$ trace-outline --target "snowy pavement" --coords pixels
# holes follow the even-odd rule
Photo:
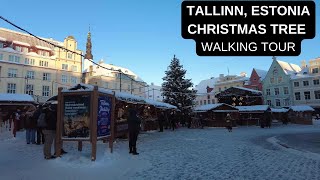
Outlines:
[[[286,180],[305,179],[320,179],[320,155],[316,153],[285,147],[279,141],[283,135],[296,134],[310,134],[319,132],[320,125],[290,125],[286,126],[278,125],[270,129],[255,127],[243,127],[235,128],[230,134],[225,128],[185,129],[181,128],[176,131],[152,132],[139,134],[138,149],[141,155],[135,156],[128,154],[127,141],[121,139],[115,143],[114,153],[110,153],[106,145],[99,141],[97,159],[94,163],[90,159],[91,148],[89,143],[84,143],[82,152],[77,152],[77,142],[65,142],[64,147],[68,154],[53,160],[43,160],[42,146],[36,145],[26,145],[24,138],[25,132],[19,132],[16,139],[0,135],[0,180],[29,180],[46,179],[75,180],[90,179],[94,180],[105,179],[145,179],[149,180],[158,179],[228,179],[246,180],[251,179],[282,179]]]

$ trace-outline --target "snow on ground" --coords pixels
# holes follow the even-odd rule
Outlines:
[[[138,148],[139,156],[128,155],[128,142],[124,140],[118,140],[115,144],[114,153],[110,154],[107,144],[100,142],[98,144],[97,160],[93,163],[90,159],[91,148],[89,143],[84,143],[82,152],[77,152],[77,142],[64,142],[64,149],[69,152],[61,158],[50,160],[43,160],[42,145],[27,145],[24,140],[25,132],[19,132],[16,138],[0,136],[0,174],[1,180],[31,180],[44,179],[48,180],[55,179],[73,179],[77,180],[86,179],[96,180],[101,179],[172,179],[235,179],[239,180],[244,179],[282,179],[286,180],[293,179],[320,179],[320,161],[319,154],[291,150],[277,143],[277,137],[284,134],[314,133],[320,131],[320,125],[291,125],[275,125],[271,129],[255,127],[237,127],[230,133],[223,128],[187,129],[181,128],[176,131],[152,132],[143,133],[139,135]]]

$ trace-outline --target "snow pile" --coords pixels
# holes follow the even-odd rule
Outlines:
[[[2,37],[0,37],[0,41],[7,41],[7,39]]]
[[[267,105],[256,105],[252,106],[236,106],[236,107],[239,111],[240,112],[248,112],[259,111],[263,111],[263,112],[268,110],[269,106]]]
[[[13,43],[16,44],[17,44],[30,47],[30,44],[28,43],[23,42],[14,40]]]
[[[34,101],[33,97],[27,94],[12,94],[0,93],[0,101],[3,102],[34,102]]]
[[[45,50],[52,51],[52,49],[50,48],[38,45],[37,45],[34,47]]]
[[[286,74],[292,74],[299,73],[301,70],[300,66],[299,66],[295,64],[289,63],[282,61],[277,60],[278,64],[279,64]]]
[[[261,81],[265,78],[268,72],[268,71],[263,70],[254,68],[254,69],[260,78]]]
[[[290,110],[297,112],[311,111],[315,111],[311,106],[305,105],[295,105],[297,106],[292,106],[291,105]]]
[[[204,112],[212,110],[217,108],[223,105],[226,105],[231,107],[233,107],[227,104],[222,103],[218,103],[216,104],[208,104],[195,107],[194,110],[196,112]]]
[[[262,95],[262,92],[257,90],[252,89],[243,87],[232,87],[234,88],[241,89],[239,90],[249,91],[255,94]]]

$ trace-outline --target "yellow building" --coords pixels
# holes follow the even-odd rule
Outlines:
[[[92,60],[93,62],[93,56],[91,51],[92,47],[91,40],[91,35],[89,31],[88,35],[86,47],[86,52],[84,62],[83,80],[82,82],[86,84],[96,85],[103,88],[109,89],[120,92],[125,92],[143,97],[145,97],[145,88],[147,85],[143,80],[130,70],[126,68],[117,66],[110,64],[105,63],[101,59],[97,65],[93,65]]]
[[[215,86],[214,90],[215,94],[220,93],[220,92],[225,90],[231,87],[243,87],[246,81],[250,80],[249,79],[246,75],[245,73],[241,73],[240,76],[234,75],[229,75],[225,76],[222,74],[220,74],[219,79],[215,84]]]
[[[22,33],[2,28],[0,28],[0,93],[5,93],[28,94],[33,95],[36,101],[41,103],[45,101],[50,97],[57,94],[58,87],[68,87],[81,82],[82,74],[82,57],[51,45],[27,34]],[[77,49],[77,42],[72,36],[68,36],[63,42],[60,42],[52,39],[42,38],[56,45],[81,54],[83,52]]]

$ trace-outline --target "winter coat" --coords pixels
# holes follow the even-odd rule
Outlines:
[[[52,109],[48,108],[46,110],[45,114],[46,114],[45,118],[47,123],[47,127],[44,129],[51,130],[56,130],[57,122],[57,108],[53,106]]]
[[[164,113],[160,113],[158,117],[158,120],[159,124],[163,124],[166,119]]]
[[[33,114],[26,114],[25,117],[25,128],[28,129],[36,129],[37,127],[37,119],[35,119],[33,118]]]
[[[128,122],[128,128],[129,132],[139,132],[140,128],[140,124],[141,122],[140,118],[137,117],[137,113],[136,110],[132,109],[129,109]]]

